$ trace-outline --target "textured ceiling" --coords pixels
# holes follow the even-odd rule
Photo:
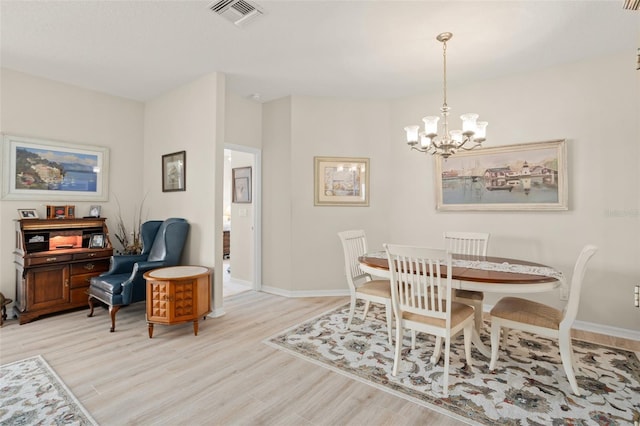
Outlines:
[[[498,77],[623,51],[630,52],[630,68],[635,64],[635,49],[640,46],[640,12],[624,10],[621,1],[309,1],[257,1],[265,14],[243,27],[237,27],[209,10],[210,1],[14,1],[0,0],[1,63],[4,67],[128,98],[145,101],[210,72],[218,71],[226,74],[228,87],[243,96],[259,93],[264,101],[292,94],[363,98],[396,98],[439,88],[442,82],[442,46],[434,39],[439,32],[450,31],[455,35],[448,45],[449,85]]]

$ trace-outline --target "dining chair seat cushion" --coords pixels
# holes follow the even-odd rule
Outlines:
[[[459,299],[466,299],[471,300],[482,301],[484,298],[484,293],[482,292],[467,290],[456,289],[455,292],[455,297]]]
[[[466,304],[455,302],[451,302],[451,327],[454,327],[469,317],[469,316],[474,314],[474,308]],[[403,314],[403,319],[410,321],[420,322],[426,324],[441,328],[447,327],[444,319],[429,317],[405,311]]]
[[[493,307],[490,313],[491,317],[498,317],[504,319],[535,326],[558,330],[563,316],[562,311],[547,305],[533,301],[515,297],[504,297]]]
[[[357,293],[368,294],[368,295],[381,297],[390,298],[391,294],[390,282],[387,280],[373,280],[364,283],[357,288]]]

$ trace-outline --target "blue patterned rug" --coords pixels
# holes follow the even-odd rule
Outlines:
[[[437,366],[429,362],[435,340],[432,336],[418,334],[415,350],[410,350],[409,332],[405,334],[403,357],[397,377],[391,375],[394,349],[388,344],[383,308],[373,304],[365,322],[361,321],[362,307],[357,308],[351,330],[344,329],[348,315],[348,304],[291,328],[265,341],[268,345],[278,348],[355,379],[471,424],[502,425],[549,425],[553,424],[596,425],[636,424],[640,416],[640,362],[635,353],[575,340],[573,344],[579,370],[576,374],[578,384],[584,395],[580,397],[573,395],[563,369],[556,340],[511,330],[507,348],[501,347],[499,360],[495,373],[488,370],[489,360],[474,349],[472,353],[474,366],[470,367],[465,364],[463,339],[461,334],[452,342],[449,379],[449,398],[442,397],[441,383],[443,371],[442,356]],[[490,346],[488,331],[481,337]]]
[[[89,414],[40,355],[30,358],[0,366],[0,425],[98,425]]]

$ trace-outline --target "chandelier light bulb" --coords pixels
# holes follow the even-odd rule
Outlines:
[[[408,126],[403,129],[406,131],[407,142],[409,145],[413,145],[417,144],[418,140],[419,126],[415,125],[411,126]]]
[[[427,116],[423,118],[424,126],[424,132],[430,139],[436,136],[438,132],[438,122],[441,117],[435,116]]]

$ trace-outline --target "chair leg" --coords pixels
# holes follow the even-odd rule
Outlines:
[[[443,384],[443,394],[446,398],[448,395],[448,382],[449,374],[450,352],[450,345],[451,335],[445,337],[445,346],[444,361]]]
[[[109,309],[111,320],[112,326],[111,324],[110,332],[114,332],[115,330],[115,317],[120,308],[120,306],[110,306]]]
[[[411,332],[411,349],[414,350],[416,349],[416,337],[417,333],[416,330],[412,329]]]
[[[403,336],[402,337],[403,329],[401,321],[396,321],[396,336],[395,349],[394,362],[392,372],[392,376],[397,376],[398,368],[399,366],[401,353]]]
[[[510,330],[509,328],[505,327],[503,327],[502,330],[502,334],[503,340],[502,344],[505,349],[508,345],[508,337]]]
[[[90,311],[87,316],[88,317],[92,317],[94,312],[94,297],[89,295],[88,302],[90,309]]]
[[[439,360],[441,352],[442,344],[442,337],[438,336],[437,335],[434,348],[434,352],[431,358],[430,359],[431,363],[435,365]]]
[[[385,303],[385,312],[387,324],[388,339],[390,346],[393,342],[392,341],[392,328],[393,314],[390,302]]]
[[[464,340],[465,352],[466,362],[469,367],[473,366],[472,365],[471,350],[471,339],[473,332],[473,325],[474,324],[470,323],[464,328]]]
[[[368,299],[365,303],[365,307],[363,313],[362,320],[364,321],[367,315],[370,306],[370,302]]]
[[[493,317],[491,323],[492,321],[491,332],[491,358],[489,368],[492,372],[495,368],[497,363],[499,346],[500,336],[500,324],[497,318]],[[505,327],[504,332],[506,336],[507,330]]]
[[[350,306],[350,308],[348,320],[346,325],[346,329],[349,329],[351,325],[355,311],[356,299],[355,297],[351,297]]]
[[[580,396],[580,392],[578,387],[573,368],[573,351],[571,342],[571,338],[568,331],[560,333],[559,338],[559,346],[562,363],[564,367],[565,371],[567,377],[573,392],[576,396]]]

